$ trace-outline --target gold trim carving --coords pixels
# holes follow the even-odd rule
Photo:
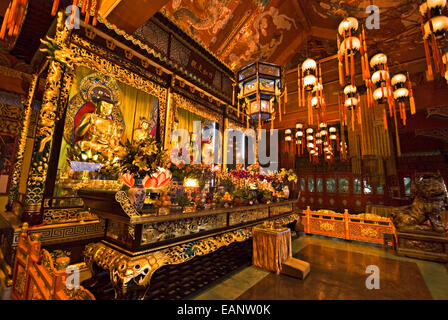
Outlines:
[[[193,101],[177,93],[172,93],[174,103],[175,101],[174,110],[176,117],[177,115],[177,108],[181,108],[198,115],[204,118],[214,121],[218,123],[222,123],[223,119],[223,115],[215,112],[210,111],[205,107],[200,104]]]
[[[115,199],[120,205],[125,213],[131,218],[140,216],[140,215],[125,192],[124,191],[120,191],[115,194]]]
[[[206,255],[214,252],[221,248],[237,242],[244,242],[252,237],[252,227],[249,227],[230,231],[225,233],[211,236],[201,239],[194,240],[171,247],[161,249],[133,256],[131,252],[115,249],[110,244],[103,242],[87,245],[84,252],[85,262],[93,272],[93,265],[95,264],[99,267],[110,272],[110,278],[116,294],[116,298],[122,297],[127,294],[130,286],[135,284],[140,288],[146,288],[146,291],[150,289],[150,282],[152,277],[157,270],[164,266],[181,264],[189,261],[197,257]],[[285,226],[295,221],[300,221],[300,215],[293,212],[293,214],[279,218],[270,219],[280,225]]]
[[[147,287],[149,290],[149,284],[152,277],[157,270],[164,266],[181,264],[191,260],[196,257],[205,255],[236,242],[243,242],[249,239],[252,235],[251,228],[246,228],[199,240],[183,244],[173,247],[135,257],[127,256],[103,243],[90,244],[86,246],[84,254],[86,263],[91,269],[94,263],[105,270],[109,270],[111,277],[111,281],[113,285],[117,296],[122,294],[126,294],[130,285],[136,284],[141,287]]]

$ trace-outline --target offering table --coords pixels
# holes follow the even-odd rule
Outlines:
[[[206,210],[190,213],[158,215],[153,210],[145,210],[137,212],[125,192],[111,192],[80,190],[79,194],[89,208],[91,212],[106,220],[106,229],[103,242],[87,245],[85,252],[85,261],[92,271],[93,277],[100,271],[105,270],[109,271],[111,282],[114,288],[116,299],[143,299],[150,288],[151,278],[156,271],[164,266],[186,263],[196,257],[207,255],[233,243],[249,240],[252,236],[252,228],[268,221],[273,222],[277,225],[288,226],[300,220],[299,215],[294,212],[293,205],[296,201],[286,201],[264,205]]]

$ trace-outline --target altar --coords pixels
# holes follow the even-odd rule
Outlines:
[[[25,192],[20,195],[19,186],[26,140],[20,138],[7,206],[12,212],[2,217],[1,243],[6,263],[13,266],[23,223],[29,224],[29,236],[38,238],[44,248],[58,251],[73,263],[87,266],[92,274],[91,284],[101,274],[107,273],[116,298],[144,298],[151,290],[150,279],[161,267],[185,264],[197,257],[220,252],[239,243],[249,243],[254,226],[273,224],[294,228],[299,218],[294,206],[298,199],[297,177],[294,171],[280,168],[275,150],[269,157],[266,147],[275,137],[274,133],[255,135],[255,129],[265,130],[282,93],[281,67],[267,63],[257,63],[242,71],[241,75],[245,82],[248,105],[241,106],[243,91],[238,90],[234,71],[192,39],[185,41],[185,36],[164,15],[156,15],[151,20],[160,36],[169,40],[165,43],[144,42],[137,34],[129,35],[100,17],[95,27],[85,24],[72,30],[65,23],[67,16],[62,11],[56,12],[55,25],[41,42],[40,71],[33,80],[27,97],[26,114],[30,114],[40,79],[47,83],[42,93],[42,105],[37,115],[36,134]],[[252,95],[255,76],[263,92],[263,101],[257,102]],[[30,117],[25,117],[20,136],[30,136]],[[160,50],[167,53],[161,57]]]
[[[185,264],[197,257],[211,254],[225,247],[250,240],[253,235],[252,229],[254,226],[269,225],[287,226],[294,229],[299,219],[299,215],[294,210],[293,206],[296,201],[287,201],[263,205],[246,206],[199,211],[192,213],[173,214],[159,215],[151,210],[139,213],[133,207],[125,193],[85,191],[79,191],[80,195],[93,212],[107,221],[107,225],[103,241],[87,245],[84,253],[86,262],[93,274],[92,282],[102,271],[107,271],[114,289],[116,299],[144,299],[151,291],[151,278],[160,268],[171,265]]]

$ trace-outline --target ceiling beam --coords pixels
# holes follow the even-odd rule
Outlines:
[[[152,17],[157,12],[161,10],[170,0],[139,0],[137,8],[136,5],[135,0],[108,0],[102,7],[107,15],[107,20],[129,34],[132,34]]]
[[[251,14],[254,14],[254,10],[250,1],[240,1],[238,5],[232,13],[233,17],[226,27],[218,33],[216,42],[210,47],[210,50],[219,54],[223,52],[235,37],[247,23]],[[239,19],[234,19],[239,16]]]
[[[292,56],[296,54],[296,50],[306,41],[307,37],[306,33],[307,32],[303,31],[299,33],[299,34],[288,46],[284,47],[279,47],[276,52],[281,51],[281,53],[274,59],[274,63],[281,66],[282,65],[289,60]]]
[[[312,26],[311,29],[311,33],[313,37],[320,39],[330,40],[334,40],[336,47],[336,37],[337,31],[333,29],[330,29],[317,26]]]
[[[302,6],[298,0],[293,0],[292,2],[295,9],[299,17],[299,21],[302,25],[304,27],[305,31],[310,32],[311,30],[312,25],[309,19],[308,15],[306,15],[304,11]]]
[[[117,6],[122,0],[103,0],[103,2],[101,4],[100,13],[102,17],[107,19],[110,14]]]
[[[299,18],[298,21],[303,28],[302,32],[286,47],[280,46],[277,50],[276,55],[280,51],[277,57],[273,59],[275,64],[282,65],[286,62],[293,56],[295,55],[297,50],[303,43],[307,41],[308,34],[311,34],[312,25],[308,17],[305,13],[301,4],[298,0],[293,0],[292,3],[294,7]]]

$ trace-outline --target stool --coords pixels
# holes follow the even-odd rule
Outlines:
[[[282,269],[281,273],[285,275],[293,277],[302,280],[306,279],[310,272],[310,264],[307,262],[290,257],[287,261],[285,261],[282,265]]]

